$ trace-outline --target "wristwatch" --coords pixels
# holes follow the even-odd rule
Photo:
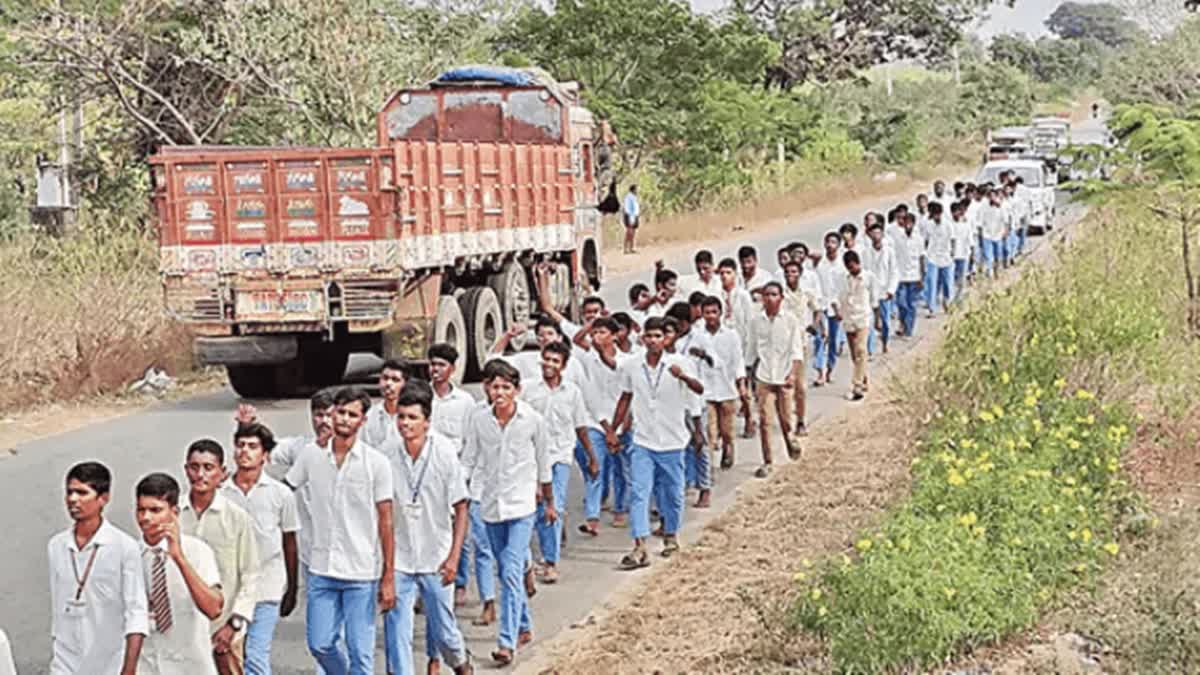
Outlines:
[[[236,631],[241,631],[246,625],[246,620],[242,616],[238,615],[232,615],[229,620],[229,625]]]

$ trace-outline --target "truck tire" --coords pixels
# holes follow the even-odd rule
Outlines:
[[[239,366],[227,365],[226,368],[231,387],[240,397],[250,399],[259,399],[274,398],[276,395],[274,366],[268,365],[259,365]]]
[[[305,346],[302,351],[303,365],[303,384],[313,388],[323,388],[340,384],[344,377],[349,358],[349,351],[345,346],[334,343],[318,343]]]
[[[534,303],[534,297],[525,268],[515,260],[505,264],[501,272],[489,276],[488,284],[499,300],[503,321],[502,330],[508,330],[514,323],[529,323]],[[518,351],[524,349],[527,339],[527,334],[522,334],[511,341],[512,348]]]
[[[454,347],[459,356],[455,366],[453,379],[457,385],[463,380],[468,348],[468,334],[463,313],[458,300],[454,296],[445,295],[440,297],[436,316],[434,321],[432,343],[447,343]]]
[[[475,380],[480,376],[487,356],[495,342],[503,331],[503,321],[500,305],[495,293],[490,287],[471,287],[457,299],[465,321],[465,330],[467,346],[464,373],[465,377]]]

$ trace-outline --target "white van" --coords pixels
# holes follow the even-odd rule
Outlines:
[[[1024,186],[1031,191],[1032,208],[1029,216],[1028,227],[1030,231],[1045,232],[1052,228],[1056,204],[1057,176],[1048,171],[1044,163],[1038,160],[1009,159],[986,162],[975,178],[975,184],[998,183],[1000,174],[1006,172],[1011,172],[1022,178]]]

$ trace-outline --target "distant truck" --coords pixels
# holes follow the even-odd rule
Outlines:
[[[1031,127],[1004,127],[989,132],[987,139],[987,150],[985,154],[984,161],[1022,158],[1028,156],[1031,151]]]
[[[550,265],[550,301],[567,316],[576,316],[580,297],[600,287],[602,272],[600,215],[597,209],[597,161],[608,157],[592,114],[580,105],[577,84],[555,82],[540,71],[485,67],[450,70],[425,87],[401,90],[388,98],[377,117],[377,147],[357,149],[204,146],[166,147],[150,159],[161,252],[161,273],[167,311],[193,331],[195,356],[204,364],[225,365],[233,388],[245,397],[288,396],[340,382],[351,351],[420,359],[431,342],[449,342],[460,351],[460,373],[477,374],[496,338],[512,324],[530,319],[534,295],[531,271],[539,262]]]
[[[1055,172],[1061,180],[1068,180],[1071,159],[1067,152],[1070,145],[1071,129],[1069,115],[1034,118],[1032,132],[1032,155],[1046,163],[1051,170]]]

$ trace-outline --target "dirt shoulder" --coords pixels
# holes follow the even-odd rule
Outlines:
[[[854,534],[879,522],[890,506],[907,493],[911,477],[909,468],[923,424],[905,395],[953,323],[953,319],[926,330],[916,347],[887,365],[892,375],[878,382],[865,406],[845,406],[810,432],[802,461],[779,467],[769,480],[743,487],[734,506],[706,527],[700,539],[667,563],[658,565],[607,603],[576,631],[551,641],[518,669],[519,673],[781,672],[802,669],[828,670],[820,645],[785,629],[796,592],[795,574],[804,573],[807,563],[851,549]],[[1042,244],[1022,266],[991,285],[991,293],[1015,281],[1020,270],[1030,265],[1053,264],[1056,245]],[[1060,219],[1060,224],[1077,222],[1084,210],[1071,207]],[[1057,228],[1051,239],[1061,239],[1070,226]]]

